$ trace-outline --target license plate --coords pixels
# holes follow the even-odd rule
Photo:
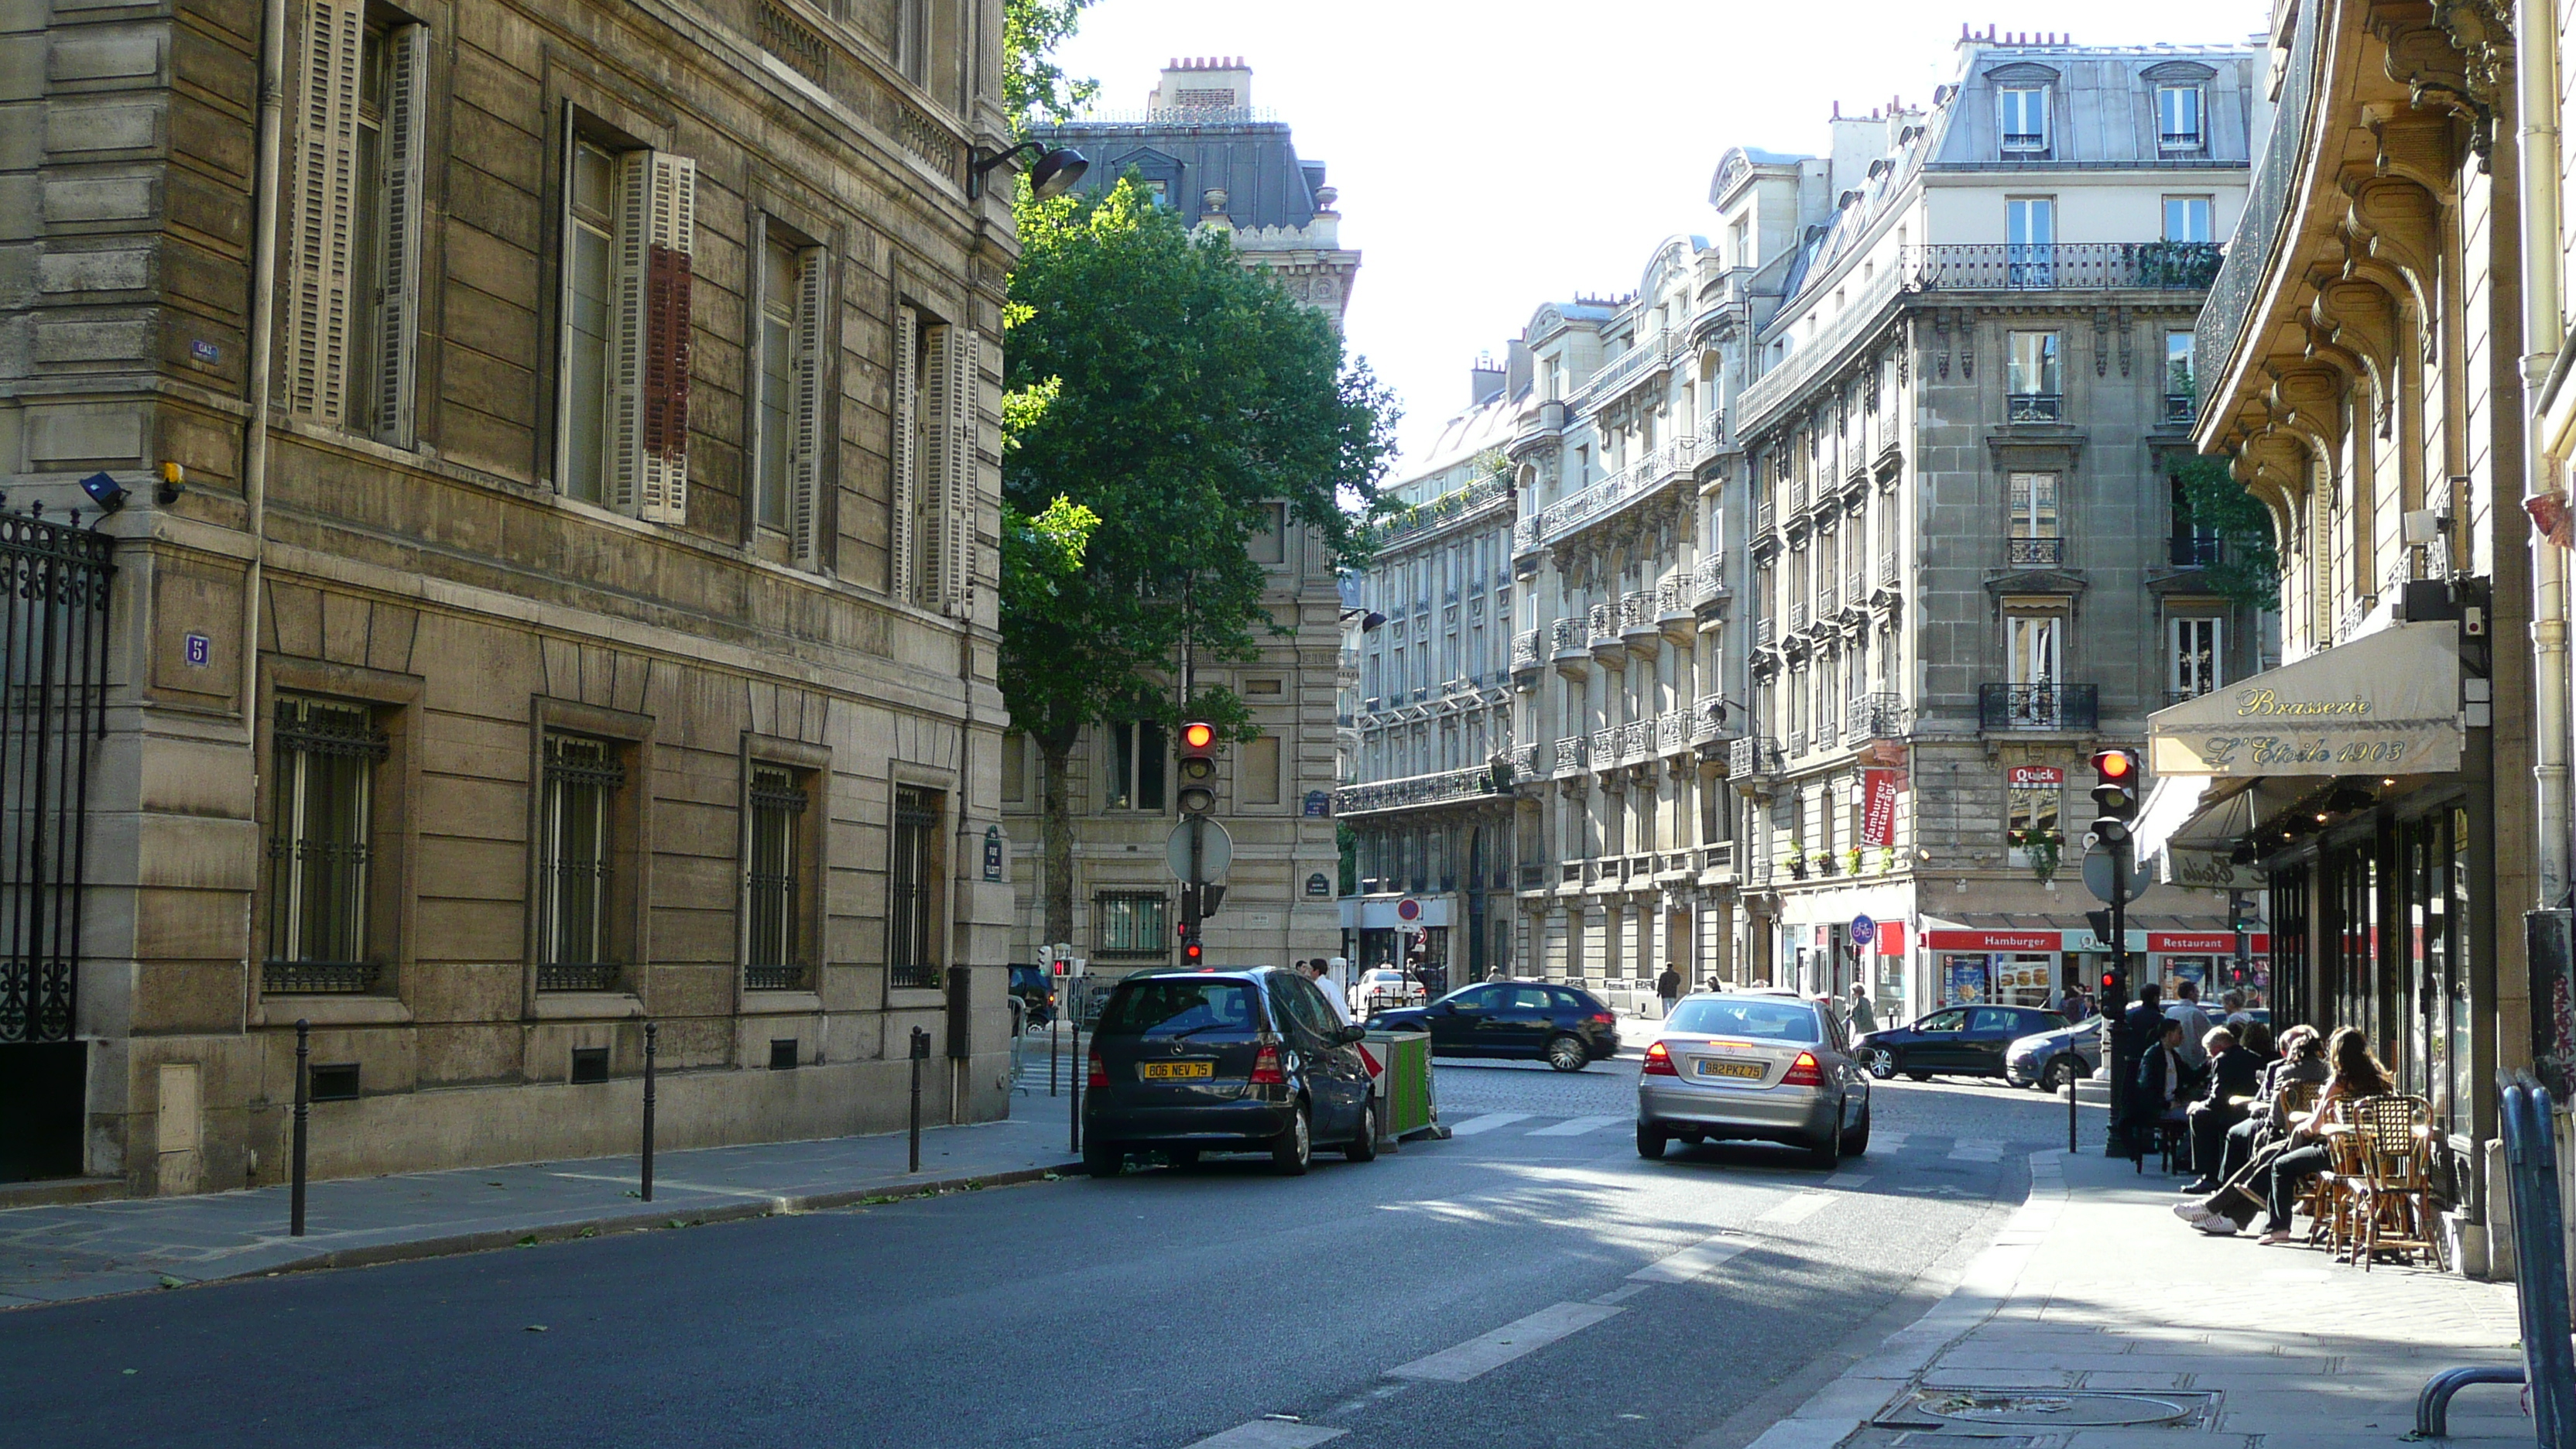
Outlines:
[[[1187,1080],[1208,1079],[1212,1077],[1212,1063],[1203,1061],[1188,1062],[1153,1063],[1139,1064],[1139,1075],[1144,1080]]]
[[[1759,1080],[1764,1074],[1763,1065],[1754,1062],[1704,1059],[1697,1063],[1697,1072],[1699,1076],[1751,1080]]]

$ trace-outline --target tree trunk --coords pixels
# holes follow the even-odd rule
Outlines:
[[[1039,738],[1043,764],[1042,799],[1042,837],[1045,884],[1044,917],[1047,943],[1073,942],[1073,830],[1070,815],[1068,773],[1073,739]]]

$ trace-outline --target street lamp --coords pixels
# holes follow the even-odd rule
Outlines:
[[[970,199],[981,198],[988,173],[1025,152],[1035,154],[1037,158],[1028,173],[1033,195],[1036,199],[1050,199],[1068,190],[1087,172],[1088,160],[1080,151],[1070,148],[1047,149],[1040,142],[1028,141],[994,153],[979,147],[971,149],[967,191]]]

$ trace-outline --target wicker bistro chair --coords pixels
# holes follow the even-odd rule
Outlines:
[[[2329,1153],[2329,1167],[2311,1180],[2303,1195],[2303,1207],[2313,1220],[2306,1240],[2313,1246],[2321,1242],[2340,1257],[2351,1232],[2352,1209],[2363,1182],[2360,1153],[2355,1133],[2349,1130],[2358,1102],[2341,1102],[2334,1105],[2325,1121],[2319,1124],[2325,1135],[2321,1138]]]
[[[2352,1134],[2362,1169],[2362,1181],[2351,1209],[2356,1236],[2352,1252],[2366,1272],[2380,1252],[2429,1255],[2437,1269],[2447,1268],[2436,1204],[2430,1103],[2417,1096],[2385,1096],[2359,1102],[2353,1118],[2357,1130]]]

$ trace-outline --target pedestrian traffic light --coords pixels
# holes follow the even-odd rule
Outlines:
[[[2098,779],[2091,793],[2097,810],[2093,831],[2103,843],[2116,847],[2130,839],[2130,826],[2139,809],[2139,769],[2137,756],[2131,750],[2115,748],[2096,751],[2091,762]]]
[[[1181,726],[1178,759],[1180,782],[1178,802],[1183,814],[1202,815],[1212,812],[1216,803],[1215,785],[1217,732],[1215,726],[1205,721],[1189,721]]]

